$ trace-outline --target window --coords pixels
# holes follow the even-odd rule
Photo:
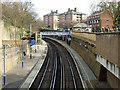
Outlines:
[[[94,20],[94,23],[96,23],[96,20]]]
[[[96,20],[96,23],[98,23],[98,20]]]
[[[109,19],[106,19],[106,21],[109,21]]]
[[[106,26],[109,26],[107,23]]]
[[[101,25],[97,24],[98,27]]]

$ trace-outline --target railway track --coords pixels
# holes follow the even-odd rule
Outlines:
[[[49,47],[48,54],[42,67],[38,75],[35,80],[30,89],[31,89],[35,88],[39,90],[39,89],[44,88],[49,88],[50,90],[57,89],[71,88],[76,90],[80,88],[83,89],[81,81],[78,73],[74,62],[68,51],[62,46],[56,42],[48,39],[45,39],[45,40],[48,44],[48,49]]]

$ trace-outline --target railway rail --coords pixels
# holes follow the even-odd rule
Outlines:
[[[31,89],[35,88],[39,90],[39,89],[44,88],[49,88],[51,90],[56,89],[54,88],[61,89],[67,88],[70,89],[68,88],[76,89],[76,90],[80,88],[83,89],[83,88],[80,77],[79,76],[77,69],[73,60],[68,51],[62,46],[58,43],[54,41],[47,39],[44,40],[48,43],[48,54],[42,67],[40,71],[35,80],[30,89]]]

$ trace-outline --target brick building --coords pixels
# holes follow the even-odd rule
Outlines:
[[[54,11],[56,12],[51,11],[51,13],[44,15],[43,19],[44,23],[44,26],[47,27],[55,29],[59,28],[57,27],[64,28],[66,25],[68,29],[69,28],[74,25],[78,23],[83,22],[86,20],[86,14],[84,14],[80,12],[77,11],[77,8],[74,8],[74,10],[70,10],[70,8],[68,8],[68,11],[60,14],[58,14],[58,10]]]
[[[88,25],[92,25],[92,28],[95,30],[99,30],[103,31],[108,30],[112,30],[113,28],[113,21],[110,15],[105,11],[101,10],[102,11],[97,11],[92,14],[91,15],[87,17],[87,23]]]
[[[77,8],[74,8],[74,10],[71,9],[70,11],[70,8],[68,8],[68,11],[60,14],[59,17],[59,25],[60,27],[64,27],[65,26],[70,27],[78,23],[83,22],[86,20],[86,14],[84,14],[80,12],[77,11]]]
[[[54,11],[55,12],[51,11],[52,12],[43,16],[44,26],[48,28],[52,28],[56,30],[58,28],[59,16],[58,10]]]

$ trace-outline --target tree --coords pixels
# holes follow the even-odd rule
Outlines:
[[[40,19],[36,19],[37,15],[34,11],[33,7],[34,5],[30,2],[4,2],[3,5],[3,12],[2,16],[4,21],[6,21],[4,22],[12,25],[15,26],[15,36],[16,34],[16,27],[21,28],[19,32],[21,38],[23,36],[23,32],[24,32],[23,28],[29,29],[30,28],[30,24],[32,24],[32,30],[39,30],[39,28],[43,26],[42,20]],[[16,41],[16,38],[15,39]]]
[[[118,23],[118,19],[120,15],[120,11],[119,10],[120,6],[120,2],[118,2],[115,0],[109,0],[111,1],[105,0],[100,1],[97,5],[93,4],[91,5],[92,11],[93,12],[97,10],[103,10],[107,12],[111,17],[112,18],[114,27],[116,27],[116,26]]]

